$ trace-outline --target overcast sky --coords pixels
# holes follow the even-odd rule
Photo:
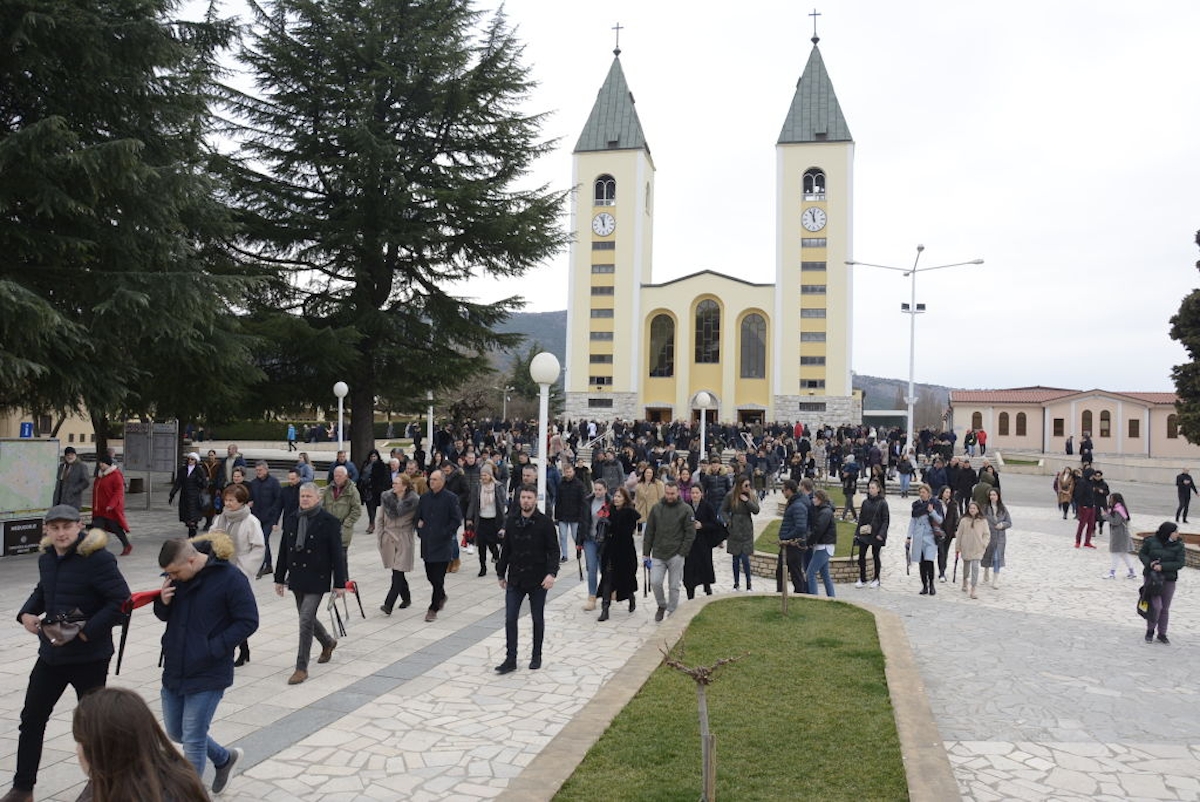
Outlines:
[[[931,0],[845,0],[818,6],[820,48],[856,145],[854,259],[909,267],[921,242],[923,267],[984,257],[987,263],[919,275],[916,298],[930,309],[917,319],[916,379],[965,389],[1030,385],[1151,391],[1173,390],[1169,370],[1186,356],[1167,333],[1181,297],[1200,283],[1194,237],[1200,226],[1200,85],[1200,1],[1168,0],[1147,4],[1090,0],[990,3]],[[653,281],[659,282],[708,268],[768,283],[775,273],[775,143],[811,46],[813,8],[779,0],[732,3],[613,0],[602,4],[548,0],[507,0],[505,5],[539,85],[528,110],[553,112],[545,132],[561,146],[539,163],[535,179],[563,189],[571,180],[571,152],[612,60],[613,24],[621,23],[621,61],[657,168]],[[908,371],[908,317],[898,312],[911,287],[899,273],[855,268],[853,371],[906,379]],[[483,299],[522,293],[531,312],[566,308],[567,253],[513,284],[469,289]]]

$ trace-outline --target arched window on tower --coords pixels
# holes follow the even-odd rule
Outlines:
[[[740,374],[741,378],[756,379],[765,379],[766,357],[766,322],[762,315],[754,313],[746,316],[741,322],[740,343],[741,361]]]
[[[818,200],[824,200],[826,191],[826,177],[822,170],[815,168],[810,168],[804,173],[803,182],[804,199],[807,201]]]
[[[649,376],[654,377],[672,377],[674,373],[675,324],[672,318],[665,314],[659,314],[652,319],[650,329]]]
[[[697,305],[695,315],[695,362],[702,364],[712,364],[720,362],[720,309],[716,302],[706,298]]]
[[[615,187],[615,180],[611,175],[605,174],[600,176],[595,180],[594,189],[594,206],[610,206],[615,205],[616,192]]]

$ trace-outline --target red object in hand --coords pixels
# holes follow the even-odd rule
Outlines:
[[[122,612],[129,615],[133,610],[146,605],[158,599],[161,595],[163,589],[159,588],[154,590],[134,592],[122,605]]]
[[[357,594],[357,590],[356,583],[351,580],[347,580],[343,588],[348,592]]]

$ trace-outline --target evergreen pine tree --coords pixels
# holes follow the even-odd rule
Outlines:
[[[1172,375],[1178,397],[1176,404],[1180,432],[1189,442],[1200,443],[1200,289],[1196,289],[1183,298],[1179,311],[1171,319],[1170,337],[1182,344],[1191,361],[1173,368]],[[1200,247],[1200,232],[1197,232],[1195,242]],[[1200,260],[1195,265],[1200,271]]]

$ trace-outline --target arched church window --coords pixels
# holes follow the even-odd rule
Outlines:
[[[1085,436],[1090,436],[1093,425],[1093,413],[1089,410],[1084,410],[1081,416],[1081,429]]]
[[[803,182],[804,199],[809,201],[814,200],[824,200],[826,191],[826,177],[822,170],[815,168],[810,168],[804,173]]]
[[[998,420],[998,435],[1003,436],[1009,435],[1010,421],[1010,417],[1008,412],[1000,412]]]
[[[978,411],[972,412],[971,423],[971,428],[976,430],[983,429],[983,420],[982,413]]]
[[[594,206],[608,206],[615,205],[615,199],[616,195],[615,186],[615,180],[611,175],[605,174],[600,176],[595,180],[594,189]]]
[[[1107,438],[1111,437],[1111,413],[1107,410],[1101,410],[1099,417],[1099,437],[1103,438]]]
[[[675,324],[669,315],[659,314],[652,319],[650,329],[650,352],[649,361],[651,377],[673,377],[674,370]]]
[[[1178,418],[1177,414],[1172,413],[1167,416],[1166,425],[1166,437],[1169,439],[1177,439],[1179,435],[1179,431]]]
[[[740,371],[741,378],[760,379],[765,378],[766,356],[766,322],[762,315],[755,313],[743,318],[740,335],[741,366]]]
[[[716,302],[706,298],[697,305],[695,315],[695,363],[711,364],[720,362],[720,309]]]
[[[1027,415],[1023,411],[1016,414],[1016,436],[1023,437],[1027,435]]]

